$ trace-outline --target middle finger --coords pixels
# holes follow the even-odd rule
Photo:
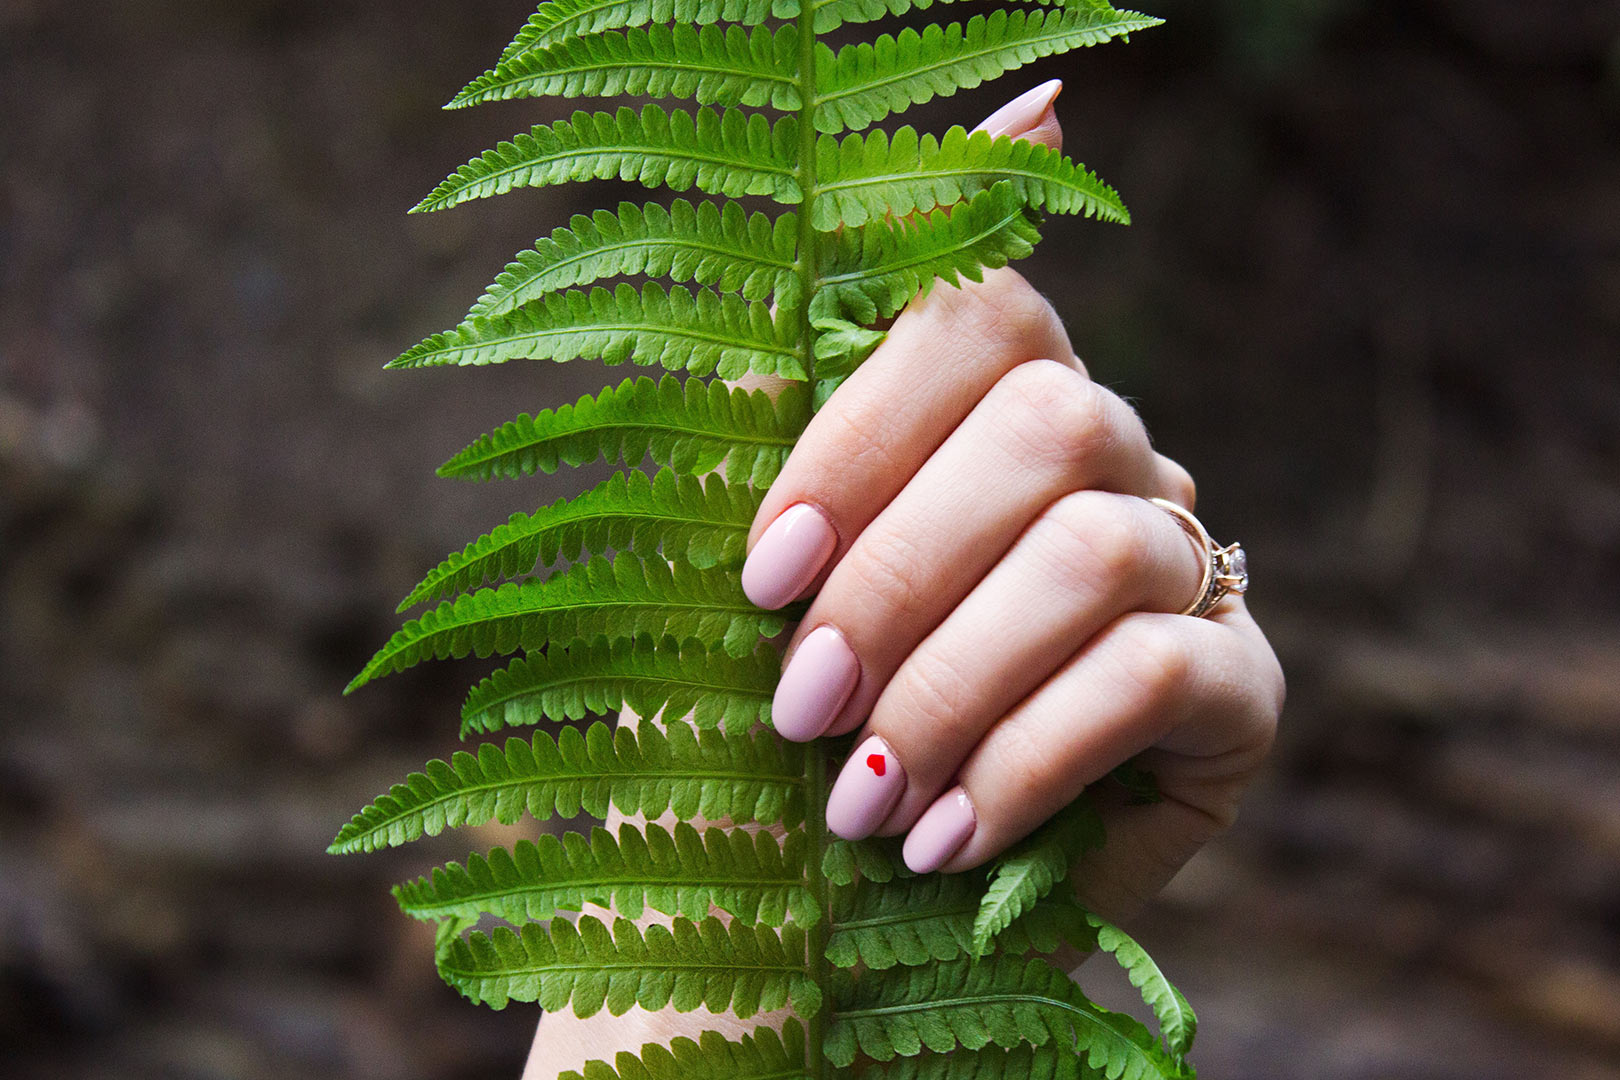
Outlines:
[[[1064,365],[1034,360],[1006,374],[862,533],[835,567],[796,632],[772,712],[777,732],[797,741],[853,729],[867,716],[889,679],[918,644],[972,591],[1041,511],[1067,493],[1089,489],[1145,495],[1160,495],[1160,470],[1138,417],[1121,399]]]

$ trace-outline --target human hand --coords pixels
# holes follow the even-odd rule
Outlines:
[[[849,817],[885,835],[906,831],[959,783],[974,813],[973,832],[954,853],[931,853],[948,872],[978,865],[1029,831],[1132,753],[1155,771],[1164,799],[1153,806],[1105,806],[1109,844],[1087,860],[1081,899],[1112,917],[1154,892],[1235,813],[1236,801],[1269,745],[1281,704],[1282,678],[1272,653],[1238,597],[1227,598],[1206,620],[1177,616],[1198,587],[1203,565],[1175,519],[1140,496],[1162,496],[1191,508],[1194,485],[1184,469],[1152,452],[1140,421],[1122,400],[1088,381],[1053,309],[1016,273],[1003,269],[959,290],[941,286],[900,315],[884,344],[821,409],[768,495],[754,525],[744,587],[766,607],[821,589],[794,637],[774,715],[779,733],[802,740],[865,727],[847,768],[861,769],[868,736],[887,742],[893,809]],[[679,1015],[669,1010],[580,1017],[554,1012],[540,1022],[524,1077],[541,1080],[601,1055],[601,1047],[660,1043],[709,1028],[733,1038],[786,1016]],[[1014,100],[979,126],[1056,147],[1061,139],[1050,82]],[[833,626],[855,660],[841,663],[819,628]],[[774,528],[778,558],[762,547]]]
[[[827,806],[828,827],[848,839],[905,833],[904,860],[917,872],[966,870],[994,857],[1133,755],[1155,774],[1163,800],[1150,806],[1103,805],[1108,847],[1086,862],[1085,899],[1105,912],[1119,912],[1159,889],[1198,848],[1232,820],[1240,796],[1271,744],[1284,692],[1278,661],[1238,595],[1227,597],[1204,619],[1178,615],[1198,592],[1207,559],[1174,516],[1146,500],[1157,496],[1191,509],[1194,487],[1185,469],[1153,451],[1139,417],[1122,399],[1089,379],[1052,307],[1016,272],[1001,269],[959,289],[941,286],[902,313],[875,354],[839,388],[810,424],[767,496],[754,524],[742,583],[754,603],[773,609],[812,592],[816,597],[792,638],[772,717],[779,735],[799,741],[861,729]],[[1056,146],[1061,140],[1049,83],[1012,102],[982,126]]]

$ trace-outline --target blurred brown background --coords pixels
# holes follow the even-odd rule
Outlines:
[[[591,365],[385,375],[380,365],[424,334],[451,325],[508,256],[576,211],[642,195],[606,184],[523,194],[425,219],[402,211],[469,155],[565,106],[545,101],[441,115],[436,106],[491,61],[533,6],[526,0],[0,0],[0,1072],[24,1078],[515,1077],[535,1014],[468,1007],[432,974],[427,935],[395,911],[385,886],[485,842],[467,834],[377,857],[328,858],[321,849],[346,816],[409,769],[455,748],[455,708],[483,664],[433,664],[342,700],[342,684],[396,625],[391,607],[424,568],[509,512],[553,498],[556,482],[481,488],[435,480],[432,467],[490,425],[602,385]],[[972,122],[1016,91],[1061,74],[1068,147],[1122,189],[1138,220],[1128,231],[1061,219],[1026,272],[1056,299],[1097,376],[1139,401],[1163,448],[1192,466],[1214,534],[1245,541],[1257,573],[1252,603],[1291,671],[1292,697],[1273,767],[1235,831],[1193,864],[1135,929],[1202,1011],[1199,1061],[1206,1077],[1620,1077],[1620,5],[1611,0],[1143,0],[1169,27],[1031,69],[919,113],[920,123]]]

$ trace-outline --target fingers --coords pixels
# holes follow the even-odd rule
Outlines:
[[[1053,106],[1062,88],[1062,81],[1054,79],[1039,85],[1013,99],[986,118],[974,130],[984,130],[994,138],[1004,136],[1020,138],[1056,149],[1061,148],[1062,134]]]
[[[983,282],[959,289],[941,286],[902,313],[877,351],[844,383],[810,423],[769,492],[756,518],[742,584],[750,599],[763,608],[781,607],[811,587],[1005,374],[1030,361],[1048,356],[1078,372],[1081,368],[1055,310],[1021,277],[1007,268],[986,274]],[[799,532],[815,529],[816,544],[783,541],[777,519],[794,506],[807,507],[799,515]]]
[[[779,734],[798,740],[848,731],[864,719],[901,663],[985,577],[1043,510],[1064,496],[1087,489],[1155,494],[1156,466],[1140,421],[1124,402],[1071,369],[1046,361],[1033,361],[1009,372],[859,535],[833,569],[795,634],[773,717]],[[802,504],[787,511],[749,558],[750,567],[768,557],[819,558],[831,555],[837,543],[821,514]],[[1184,565],[1194,562],[1192,547],[1182,538],[1174,550]],[[847,691],[841,698],[826,687],[835,681]],[[793,646],[809,646],[804,656]]]
[[[842,386],[805,432],[757,515],[750,538],[751,549],[766,539],[767,529],[790,507],[801,504],[821,515],[820,525],[800,513],[796,539],[766,545],[766,553],[744,568],[743,585],[751,600],[763,607],[778,608],[808,590],[838,548],[839,534],[852,539],[1004,373],[1027,360],[1049,357],[1083,370],[1054,309],[1018,273],[1004,268],[962,288],[939,287],[901,313],[875,355]],[[1063,84],[1053,79],[1017,97],[987,118],[975,129],[1061,147],[1061,130],[1052,106]],[[738,386],[776,391],[783,381],[746,375]]]
[[[1118,763],[1154,746],[1153,765],[1167,804],[1180,807],[1187,820],[1158,842],[1186,846],[1165,854],[1184,858],[1233,819],[1237,796],[1270,747],[1281,705],[1281,674],[1264,639],[1240,625],[1245,616],[1226,622],[1164,614],[1134,613],[1117,620],[987,733],[959,770],[956,784],[931,805],[907,836],[903,854],[911,869],[955,871],[975,867],[1026,835]]]
[[[1127,611],[1174,612],[1182,609],[1198,590],[1205,562],[1173,517],[1141,498],[1091,490],[1069,494],[1047,507],[992,570],[899,665],[879,696],[859,742],[874,744],[868,753],[886,752],[905,779],[897,799],[886,806],[842,806],[837,796],[828,814],[835,831],[856,820],[870,824],[880,809],[887,810],[874,831],[889,835],[907,830],[948,785],[985,734],[1097,633]],[[862,631],[845,632],[851,641],[862,640]]]

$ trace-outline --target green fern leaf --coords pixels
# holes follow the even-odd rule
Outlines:
[[[578,911],[584,904],[613,905],[624,917],[639,919],[646,908],[699,921],[710,913],[711,905],[742,921],[780,927],[789,918],[808,928],[822,915],[804,880],[807,840],[803,831],[792,832],[782,844],[767,832],[711,828],[701,834],[689,824],[678,823],[672,833],[653,823],[643,828],[622,824],[617,838],[603,828],[592,829],[589,839],[580,834],[542,835],[536,843],[521,841],[510,851],[498,847],[487,856],[471,855],[464,866],[453,862],[423,878],[395,887],[394,894],[403,911],[421,920],[457,920],[470,925],[486,913],[514,924],[551,919],[561,910]]]
[[[695,186],[705,192],[730,196],[762,195],[790,205],[803,199],[795,165],[798,140],[796,116],[785,116],[772,125],[762,114],[704,108],[692,113],[648,104],[639,111],[623,106],[615,113],[574,113],[569,120],[536,127],[466,163],[412,209],[414,213],[442,210],[470,200],[501,194],[512,189],[594,179],[619,179],[679,191]]]
[[[555,739],[541,731],[530,741],[512,738],[501,748],[485,743],[476,753],[458,752],[447,762],[435,760],[365,808],[340,831],[328,850],[335,854],[367,852],[398,845],[454,827],[497,821],[510,825],[527,813],[537,819],[577,816],[581,811],[604,818],[610,808],[654,818],[671,809],[682,820],[701,814],[704,818],[794,826],[803,820],[803,749],[769,735],[731,736],[672,724],[666,733],[650,727],[613,731],[599,722],[584,733],[565,727]]]
[[[733,1042],[714,1031],[704,1032],[697,1041],[683,1037],[676,1038],[667,1048],[654,1043],[645,1044],[639,1057],[627,1051],[617,1054],[617,1069],[600,1060],[588,1062],[583,1073],[568,1071],[560,1074],[558,1080],[746,1080],[818,1080],[806,1064],[805,1027],[791,1017],[783,1023],[781,1032],[763,1026]]]
[[[816,129],[828,133],[861,129],[886,116],[940,96],[948,96],[1040,58],[1095,44],[1159,24],[1160,20],[1129,12],[1104,13],[1093,9],[1013,11],[998,9],[987,17],[979,14],[964,24],[929,24],[921,32],[907,27],[897,37],[885,34],[874,41],[848,45],[835,56],[823,47],[818,53]]]
[[[773,323],[767,305],[704,289],[693,292],[676,285],[667,290],[651,281],[638,290],[623,282],[614,291],[601,287],[544,296],[503,315],[475,318],[451,330],[433,335],[391,362],[389,368],[492,364],[522,358],[559,360],[600,359],[612,365],[626,360],[704,375],[715,373],[732,380],[750,372],[801,380],[806,377],[802,359],[785,326]]]
[[[836,966],[847,968],[859,963],[872,970],[883,970],[898,965],[913,966],[974,955],[971,932],[983,889],[983,879],[975,874],[921,876],[884,883],[865,881],[835,891],[832,912],[834,928],[827,942],[826,958]],[[1066,942],[1088,950],[1096,939],[1086,920],[1087,913],[1075,903],[1048,899],[1031,906],[997,938],[996,944],[1004,952],[1018,954],[1031,950],[1050,953]]]
[[[1007,180],[1028,204],[1055,213],[1067,213],[1126,223],[1130,216],[1114,190],[1060,152],[1035,143],[966,130],[957,125],[940,139],[904,126],[890,135],[880,130],[866,135],[820,136],[816,146],[820,184],[812,219],[816,229],[831,230],[841,225],[858,226],[886,214],[901,215],[955,202]]]
[[[882,883],[899,878],[914,876],[901,859],[901,844],[895,839],[874,837],[859,841],[831,839],[826,846],[821,869],[823,877],[834,886],[849,886],[856,880],[857,872],[862,880]]]
[[[406,623],[351,682],[348,693],[383,675],[401,671],[429,658],[445,659],[538,650],[550,642],[565,644],[606,635],[611,641],[646,634],[724,644],[733,657],[752,652],[758,640],[781,632],[792,612],[766,612],[754,606],[742,591],[740,582],[728,576],[706,575],[684,563],[669,564],[657,558],[645,561],[623,552],[610,561],[599,556],[545,580],[510,583],[450,600]]]
[[[659,643],[646,636],[611,643],[603,640],[521,658],[482,681],[471,691],[462,711],[462,737],[550,720],[559,722],[612,713],[626,707],[645,719],[661,715],[668,721],[689,715],[699,729],[721,728],[733,734],[770,721],[772,701],[781,666],[780,653],[764,642],[750,654],[735,658],[718,646],[711,647],[665,639]]]
[[[766,106],[781,110],[797,110],[802,103],[792,65],[798,48],[796,28],[790,24],[774,32],[760,25],[750,32],[734,24],[722,31],[718,26],[677,23],[572,38],[543,50],[525,50],[473,82],[451,104],[455,107],[497,100],[543,96],[612,96],[621,94],[691,98],[702,104]]]
[[[995,861],[990,872],[990,884],[983,897],[973,928],[973,952],[983,955],[996,937],[1068,875],[1071,866],[1086,851],[1100,846],[1103,840],[1101,820],[1088,800],[1082,796]]]
[[[469,312],[468,319],[504,315],[543,295],[621,275],[668,276],[678,282],[690,281],[757,301],[775,296],[779,307],[794,308],[798,303],[793,261],[798,217],[790,211],[773,219],[760,211],[749,216],[739,203],[690,202],[679,198],[669,205],[621,203],[616,213],[600,209],[590,216],[578,215],[533,248],[517,255]]]
[[[1197,1018],[1186,998],[1164,975],[1158,966],[1142,947],[1122,931],[1098,916],[1088,913],[1087,920],[1096,931],[1096,947],[1113,955],[1126,972],[1131,983],[1141,992],[1143,999],[1154,1012],[1167,1048],[1178,1061],[1190,1052],[1197,1028]]]
[[[995,269],[1028,255],[1040,238],[1033,212],[1027,209],[1013,185],[1002,183],[950,208],[894,222],[876,222],[840,233],[838,247],[818,280],[813,316],[829,315],[843,310],[858,324],[869,325],[880,318],[890,318],[914,298],[928,295],[937,278],[955,287],[962,278],[981,282],[983,268]]]
[[[948,1053],[959,1046],[971,1050],[993,1045],[1008,1049],[1020,1045],[1074,1047],[1094,1070],[1110,1080],[1144,1080],[1185,1075],[1181,1069],[1164,1055],[1150,1034],[1134,1019],[1104,1010],[1089,1000],[1067,975],[1043,961],[999,956],[977,961],[968,960],[899,969],[882,978],[842,979],[834,987],[834,1010],[823,1050],[835,1065],[851,1065],[858,1052],[880,1062],[921,1052]]]
[[[561,558],[573,559],[617,549],[647,556],[662,551],[667,558],[683,560],[700,569],[739,565],[749,529],[764,493],[742,485],[728,486],[715,474],[701,480],[665,468],[650,479],[640,471],[614,475],[583,496],[563,498],[532,515],[520,513],[439,564],[398,606],[399,613],[427,600],[474,588],[484,583],[524,576]]]
[[[1087,1074],[1083,1060],[1068,1050],[1051,1045],[1040,1047],[1022,1045],[1010,1049],[988,1046],[975,1051],[959,1050],[948,1054],[927,1053],[874,1066],[860,1073],[862,1080],[1079,1080]]]
[[[833,30],[840,26],[867,23],[920,10],[966,0],[809,0],[813,13],[815,32],[822,33]],[[1102,0],[1017,0],[1021,2],[1055,5],[1061,4],[1066,7],[1106,7]]]
[[[645,377],[624,382],[597,395],[531,417],[525,414],[475,442],[439,468],[439,476],[484,479],[551,473],[564,463],[577,467],[600,458],[636,467],[647,457],[680,473],[705,473],[724,463],[729,482],[767,488],[810,418],[809,395],[801,386],[787,386],[774,403],[764,392],[731,389],[719,384],[666,376],[656,383]]]
[[[734,922],[729,928],[713,917],[699,923],[677,918],[669,928],[656,924],[643,930],[625,918],[616,919],[612,931],[595,917],[581,916],[576,925],[564,919],[525,924],[519,933],[501,926],[491,935],[476,933],[450,941],[438,958],[441,976],[471,1000],[500,1010],[510,1001],[533,1001],[549,1012],[569,1007],[577,1016],[588,1017],[603,1009],[618,1016],[637,1006],[649,1010],[730,1012],[742,1019],[792,1004],[800,1015],[813,1016],[820,1008],[820,990],[804,969],[804,931],[791,925],[780,930]]]
[[[499,64],[505,64],[526,52],[545,48],[588,33],[656,23],[672,22],[699,25],[725,21],[754,26],[772,12],[773,0],[546,0],[501,55]],[[447,108],[462,104],[463,92]],[[778,8],[785,0],[774,0]]]

